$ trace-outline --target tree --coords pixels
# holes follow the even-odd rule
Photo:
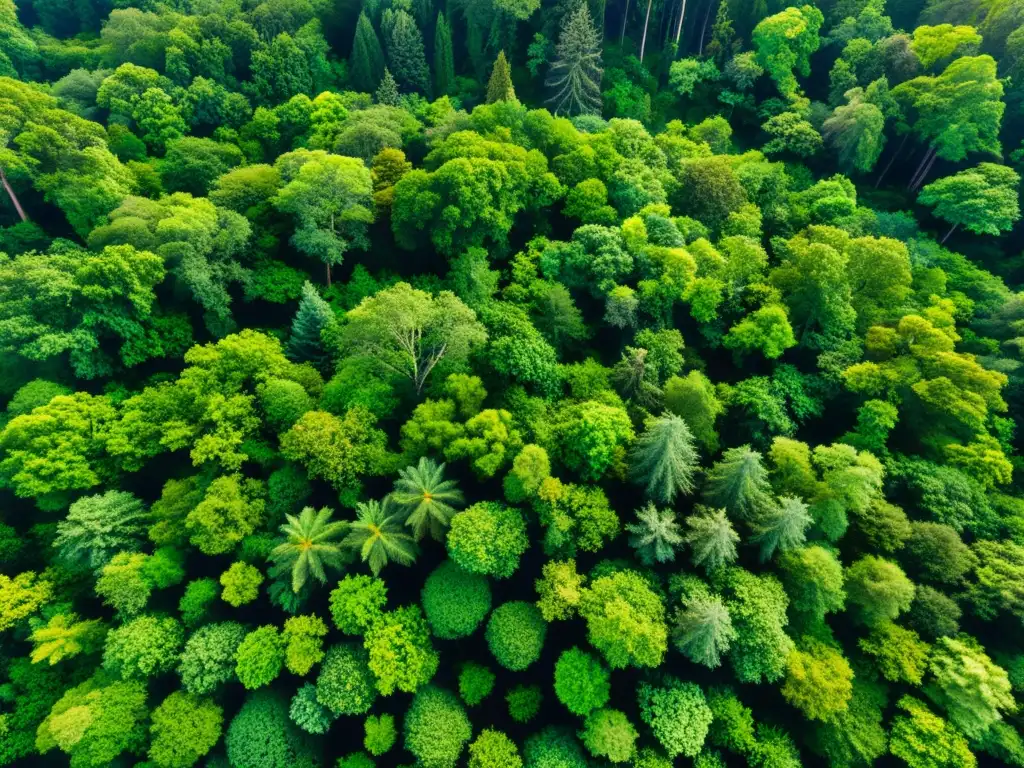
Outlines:
[[[642,720],[651,728],[652,732],[671,760],[680,755],[695,757],[703,746],[713,715],[700,688],[692,682],[682,682],[675,678],[667,677],[658,685],[642,683],[638,687],[638,701]]]
[[[421,595],[421,601],[427,619],[435,636],[442,639],[455,639],[471,635],[483,621],[491,607],[491,591],[486,577],[466,571],[450,560],[446,560],[427,577]]]
[[[848,103],[836,107],[832,115],[822,124],[822,135],[836,150],[841,167],[868,173],[875,165],[885,145],[885,116],[878,106],[865,98],[863,90],[858,87],[844,92]]]
[[[930,647],[927,643],[921,641],[917,633],[912,630],[887,622],[873,629],[868,637],[861,639],[858,643],[859,648],[874,659],[876,665],[884,678],[894,682],[905,682],[919,686],[927,669]]]
[[[365,714],[372,706],[378,695],[374,677],[369,666],[369,656],[365,650],[353,644],[338,644],[330,647],[327,651],[316,682],[316,700],[335,716]]]
[[[574,560],[560,561],[553,560],[545,564],[542,569],[542,577],[534,582],[539,597],[537,605],[546,621],[564,620],[576,615],[582,597],[585,578],[576,572],[576,564]]]
[[[780,576],[790,598],[790,607],[795,614],[817,621],[823,620],[826,614],[842,610],[845,603],[844,578],[842,566],[833,552],[820,545],[809,545],[782,552],[777,561],[781,571]]]
[[[625,525],[626,529],[630,534],[629,544],[636,550],[639,560],[646,565],[673,561],[675,557],[675,549],[683,544],[684,538],[679,529],[674,511],[669,509],[658,510],[651,502],[636,511],[638,522]]]
[[[285,539],[271,551],[270,556],[277,566],[291,571],[292,591],[297,593],[303,588],[310,576],[322,584],[327,582],[326,568],[342,568],[344,560],[341,544],[338,540],[346,532],[347,523],[339,521],[331,522],[332,510],[324,507],[318,511],[306,506],[298,517],[286,515],[287,523],[279,527]]]
[[[454,768],[472,734],[470,723],[456,696],[445,690],[430,685],[417,692],[404,720],[404,746],[426,768]]]
[[[220,739],[223,721],[223,710],[212,701],[202,699],[177,690],[168,696],[152,713],[150,731],[152,740],[148,755],[151,762],[160,768],[189,768],[194,765],[214,747]]]
[[[341,543],[343,547],[357,552],[363,562],[368,564],[374,576],[379,575],[380,570],[391,561],[407,566],[415,561],[417,550],[414,540],[402,530],[401,512],[396,509],[389,496],[381,501],[372,500],[358,503],[356,520],[348,524],[348,533]]]
[[[367,93],[372,93],[381,80],[384,70],[384,54],[372,23],[365,12],[361,12],[356,25],[349,63],[349,75],[355,89]]]
[[[955,55],[960,56],[974,55],[977,51],[977,47],[982,41],[982,37],[974,27],[965,25],[940,24],[935,26],[924,25],[914,28],[911,48],[926,69],[931,69],[938,61],[947,60]]]
[[[277,628],[271,625],[264,625],[248,633],[238,646],[235,655],[235,671],[239,680],[246,689],[251,690],[266,686],[279,676],[284,660],[284,643]]]
[[[934,681],[924,691],[934,702],[945,709],[952,724],[970,739],[978,739],[984,736],[991,726],[1002,719],[1002,713],[1015,710],[1015,705],[1006,671],[994,663],[982,649],[970,641],[942,637],[934,646],[928,669]]]
[[[913,599],[915,589],[913,584],[895,563],[872,555],[866,555],[848,567],[846,574],[846,590],[848,598],[855,608],[857,617],[869,626],[876,626],[884,621],[890,621],[909,608]]]
[[[289,359],[299,363],[309,362],[321,369],[327,361],[327,354],[322,342],[324,330],[335,325],[335,316],[329,305],[320,296],[312,284],[307,281],[303,285],[298,309],[292,323],[291,332],[286,349]]]
[[[328,633],[327,625],[319,617],[311,615],[291,617],[285,621],[283,635],[285,646],[285,666],[291,673],[302,676],[308,674],[312,667],[324,658],[323,639]]]
[[[802,158],[808,158],[816,154],[821,150],[823,143],[821,135],[810,122],[794,111],[788,111],[771,117],[761,127],[771,138],[763,147],[763,152],[768,155],[773,155],[787,152]]]
[[[978,764],[963,735],[946,721],[932,713],[921,701],[910,696],[904,696],[896,703],[901,712],[892,722],[890,740],[890,750],[893,755],[902,759],[912,768],[937,768],[944,765],[953,768],[973,768]]]
[[[768,359],[775,359],[781,356],[787,349],[796,345],[795,339],[786,308],[778,304],[770,304],[758,309],[730,328],[723,341],[723,345],[740,353],[759,351]]]
[[[256,567],[240,562],[235,562],[220,576],[220,582],[223,588],[222,599],[229,604],[236,607],[252,602],[258,597],[259,587],[264,579],[263,574]]]
[[[804,639],[802,648],[792,651],[788,659],[786,678],[781,690],[787,701],[802,711],[808,719],[826,721],[834,718],[847,709],[852,693],[853,671],[847,661],[838,651],[819,641]]]
[[[736,631],[736,638],[730,650],[730,660],[737,678],[742,682],[758,682],[763,679],[773,682],[783,676],[794,642],[784,633],[788,620],[786,613],[789,602],[781,584],[771,575],[757,576],[740,568],[730,568],[724,575],[726,605]]]
[[[257,691],[246,698],[241,708],[228,727],[225,741],[228,760],[230,764],[239,768],[282,768],[315,764],[316,758],[312,743],[289,721],[287,701],[271,691]]]
[[[310,683],[302,685],[292,698],[288,712],[290,720],[307,733],[321,735],[327,733],[335,719],[333,713],[316,699],[316,686]]]
[[[377,89],[374,94],[376,102],[380,105],[394,107],[398,107],[401,102],[397,81],[386,66],[384,72]]]
[[[530,722],[539,713],[543,698],[543,694],[539,685],[526,685],[520,684],[511,689],[505,698],[508,708],[509,715],[515,722],[522,723]]]
[[[175,665],[183,643],[183,632],[180,624],[174,618],[143,615],[110,631],[106,639],[103,660],[104,668],[126,680],[144,679],[167,672]]]
[[[592,22],[587,3],[580,3],[571,13],[564,17],[555,59],[551,66],[545,85],[553,92],[548,101],[554,113],[571,115],[599,113],[601,104],[600,85],[603,71],[601,65],[601,34]]]
[[[717,510],[698,508],[702,510],[688,517],[685,522],[689,529],[683,539],[692,549],[691,561],[698,566],[703,566],[710,573],[734,561],[738,555],[736,546],[740,539],[727,517],[724,509]]]
[[[393,747],[397,737],[394,717],[388,713],[378,716],[368,716],[364,723],[364,747],[371,755],[380,756],[388,752]]]
[[[419,395],[436,365],[440,363],[453,367],[461,366],[472,350],[486,340],[488,334],[476,319],[475,313],[450,292],[442,291],[435,297],[401,282],[366,299],[346,314],[346,323],[341,330],[340,345],[342,352],[367,356],[397,375],[409,379]]]
[[[770,489],[760,453],[753,451],[748,445],[726,450],[721,458],[707,474],[703,494],[705,501],[714,507],[723,507],[741,520],[754,521],[771,509],[773,503],[770,497]]]
[[[502,49],[496,58],[488,84],[485,103],[490,104],[501,101],[517,101],[511,79],[511,74],[509,64]]]
[[[178,672],[185,690],[192,694],[201,696],[211,693],[223,684],[235,679],[235,657],[238,647],[245,638],[247,633],[244,626],[235,622],[208,623],[196,630],[186,641],[178,668]]]
[[[396,80],[401,87],[410,91],[418,91],[429,98],[430,94],[430,75],[425,56],[423,37],[412,16],[403,10],[394,11],[389,21],[390,32],[387,36],[387,48],[388,62]]]
[[[587,718],[580,736],[585,747],[594,757],[605,758],[614,763],[627,762],[635,751],[635,743],[639,734],[622,711],[614,709],[604,708],[593,711]]]
[[[756,50],[757,61],[774,79],[779,90],[785,96],[791,96],[796,93],[798,86],[793,70],[806,77],[810,74],[810,56],[820,47],[819,31],[824,21],[822,13],[813,6],[805,5],[799,8],[791,7],[779,13],[761,20],[754,29],[751,38]]]
[[[198,196],[203,196],[208,194],[213,183],[221,176],[243,162],[243,155],[240,149],[235,145],[203,138],[183,137],[168,141],[165,156],[159,167],[164,188],[169,192],[185,192]]]
[[[30,657],[34,665],[46,660],[51,666],[65,659],[72,658],[82,653],[91,654],[102,648],[106,633],[106,628],[100,620],[79,620],[75,613],[60,613],[52,616],[45,624],[41,622],[34,626],[29,639],[34,646]]]
[[[562,651],[555,665],[554,690],[559,701],[573,714],[586,717],[591,711],[604,707],[608,703],[610,695],[609,671],[594,656],[576,647]]]
[[[522,768],[523,762],[515,743],[504,733],[490,729],[484,729],[469,746],[468,768]]]
[[[682,608],[675,613],[672,635],[675,647],[694,663],[698,663],[713,669],[720,665],[722,656],[726,653],[737,636],[728,609],[719,596],[698,594],[684,599]]]
[[[523,749],[526,764],[534,768],[586,768],[588,763],[577,740],[570,730],[548,726],[530,735],[526,740]]]
[[[387,601],[387,587],[383,581],[375,577],[348,574],[339,582],[337,587],[330,593],[330,609],[333,622],[340,631],[347,635],[357,635],[364,634],[381,616]]]
[[[512,601],[501,605],[493,611],[487,625],[486,638],[489,649],[501,666],[513,671],[523,671],[539,658],[546,634],[547,624],[536,605],[520,601]]]
[[[992,163],[981,163],[974,168],[940,179],[925,186],[918,197],[920,203],[934,207],[934,214],[953,225],[942,240],[943,244],[957,227],[962,226],[974,233],[995,235],[1012,228],[1014,222],[1021,217],[1018,198],[1019,174],[1009,167]]]
[[[471,707],[477,705],[492,692],[496,677],[486,666],[470,662],[463,665],[459,674],[459,693],[465,703]]]
[[[455,515],[447,536],[448,556],[459,566],[469,572],[505,579],[510,577],[518,567],[520,559],[528,546],[525,524],[519,511],[497,502],[480,502]]]
[[[421,540],[428,531],[435,540],[441,541],[456,511],[453,505],[462,505],[463,496],[455,481],[443,479],[445,464],[438,464],[425,457],[421,457],[417,465],[400,470],[391,498],[394,503],[405,510],[407,514],[405,525],[413,529],[415,540]]]
[[[328,288],[331,283],[331,266],[340,264],[349,247],[367,248],[366,228],[374,219],[372,200],[372,178],[369,170],[360,159],[335,155],[320,151],[301,150],[280,156],[276,164],[286,183],[278,192],[273,201],[278,210],[294,215],[298,225],[291,239],[292,244],[301,251],[324,262]],[[299,157],[306,161],[297,163]]]
[[[451,92],[455,83],[455,72],[453,46],[451,28],[442,12],[439,12],[435,26],[435,33],[433,53],[434,91],[437,95],[443,97]]]
[[[630,457],[631,472],[635,480],[645,486],[647,496],[661,503],[671,503],[678,493],[690,493],[693,489],[693,476],[698,463],[693,437],[685,421],[675,414],[667,413],[649,422],[645,431],[637,440],[632,449]]]
[[[412,693],[432,679],[438,668],[439,661],[430,639],[429,627],[419,606],[411,604],[383,614],[382,618],[372,625],[366,635],[364,644],[369,654],[368,664],[376,679],[376,685],[381,694],[390,695],[396,690]]]
[[[654,668],[661,663],[667,646],[667,631],[662,600],[638,573],[626,570],[598,578],[584,591],[580,606],[580,614],[587,621],[588,637],[591,644],[602,653],[611,668],[620,669],[630,665]]]
[[[116,552],[136,550],[149,514],[142,502],[130,493],[109,490],[106,494],[84,497],[72,504],[65,519],[57,524],[57,536],[54,541],[54,546],[59,549],[61,559],[71,565],[85,564],[94,569],[101,568]]]
[[[812,522],[807,505],[797,497],[784,496],[755,522],[756,535],[754,539],[761,547],[761,561],[768,561],[776,551],[787,551],[803,544],[806,538],[806,531]]]

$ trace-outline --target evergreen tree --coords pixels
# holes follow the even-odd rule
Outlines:
[[[438,14],[435,30],[433,57],[435,93],[439,96],[443,96],[451,92],[454,86],[455,76],[453,46],[451,28],[442,12]]]
[[[714,23],[711,30],[711,39],[705,49],[704,53],[713,58],[717,65],[721,68],[731,53],[735,33],[729,11],[729,0],[720,0]]]
[[[413,529],[415,538],[419,541],[428,531],[435,540],[442,541],[455,510],[453,505],[462,505],[463,496],[455,481],[443,479],[445,464],[438,464],[425,457],[421,457],[417,465],[400,470],[391,498],[400,507],[409,512],[405,524]]]
[[[511,79],[510,68],[503,49],[496,58],[489,81],[486,96],[486,103],[490,104],[500,101],[517,101]]]
[[[321,337],[323,330],[335,322],[335,316],[327,302],[322,299],[314,286],[308,280],[303,286],[299,306],[292,324],[291,332],[286,349],[288,357],[295,362],[309,362],[319,367],[325,363],[328,357],[323,345]]]
[[[724,508],[741,520],[752,521],[758,518],[761,513],[769,510],[772,504],[766,470],[763,465],[761,454],[751,449],[749,445],[728,449],[708,473],[703,494],[705,501],[712,506]]]
[[[70,566],[85,565],[97,569],[102,568],[118,551],[134,551],[138,549],[148,515],[144,503],[130,493],[118,491],[109,491],[104,494],[85,497],[72,504],[65,520],[58,523],[54,547],[58,549],[61,560]]]
[[[388,106],[399,106],[400,102],[400,97],[397,82],[387,67],[385,67],[383,76],[375,93],[375,98],[378,104]]]
[[[689,529],[684,538],[693,551],[691,558],[694,565],[703,566],[709,573],[735,560],[737,556],[737,545],[739,538],[727,517],[723,508],[715,510],[704,510],[687,518],[686,523]]]
[[[699,595],[684,601],[684,608],[677,612],[673,629],[673,638],[676,648],[694,663],[702,664],[713,669],[720,665],[722,656],[728,651],[731,643],[737,636],[729,612],[720,597],[709,595]]]
[[[327,579],[325,567],[340,568],[343,564],[343,553],[338,540],[346,530],[347,523],[339,521],[331,522],[332,511],[326,507],[316,512],[312,507],[305,507],[298,517],[286,515],[287,523],[279,527],[286,539],[273,549],[270,556],[279,566],[291,570],[293,592],[298,593],[302,588],[311,574],[319,583],[325,583]]]
[[[757,532],[754,541],[760,544],[761,549],[760,556],[762,561],[768,561],[777,550],[786,551],[802,544],[806,539],[805,533],[812,521],[806,504],[797,497],[782,497],[773,507],[756,522],[755,527]]]
[[[385,64],[383,51],[372,23],[366,13],[362,11],[357,22],[353,44],[349,62],[349,72],[351,81],[355,90],[367,93],[372,92],[383,76]]]
[[[651,502],[636,512],[638,522],[625,525],[630,534],[629,541],[630,546],[637,550],[637,556],[646,565],[674,561],[676,547],[680,546],[683,542],[674,511],[669,509],[659,510]]]
[[[671,503],[678,493],[690,493],[693,489],[693,476],[699,463],[692,434],[682,418],[674,414],[667,413],[661,417],[651,421],[643,434],[637,441],[630,455],[631,474],[636,481],[645,485],[647,496],[661,503]]]
[[[403,10],[397,10],[390,19],[387,50],[388,62],[397,82],[404,90],[420,92],[429,98],[431,89],[429,71],[426,60],[423,37],[413,17]]]
[[[574,11],[565,18],[556,53],[556,61],[552,64],[546,84],[553,93],[548,100],[554,113],[574,115],[588,113],[599,114],[601,109],[601,96],[600,85],[603,72],[601,64],[601,34],[594,26],[586,3],[579,3]]]

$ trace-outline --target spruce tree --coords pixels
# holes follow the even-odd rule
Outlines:
[[[403,10],[399,10],[392,15],[388,24],[389,30],[387,51],[389,64],[395,79],[403,89],[422,93],[429,98],[431,89],[429,71],[426,60],[423,37],[413,17]]]
[[[805,532],[813,521],[808,512],[807,504],[795,497],[782,497],[777,504],[761,516],[754,526],[757,533],[754,539],[761,547],[760,557],[763,562],[769,560],[776,550],[787,551],[803,544],[806,538]]]
[[[727,0],[722,0],[719,5],[714,23],[711,30],[711,39],[704,52],[713,59],[721,68],[732,51],[735,34],[729,11],[729,4]]]
[[[683,418],[668,413],[657,419],[652,420],[643,435],[638,439],[630,457],[631,473],[635,481],[645,485],[647,496],[661,503],[671,503],[678,493],[690,493],[693,489],[693,476],[698,465],[698,459],[692,435]]]
[[[355,90],[367,93],[371,93],[382,78],[385,64],[383,51],[372,23],[366,14],[362,11],[357,22],[351,55],[349,61],[349,69],[351,81]]]
[[[685,522],[689,530],[683,539],[692,549],[691,559],[694,565],[704,567],[709,573],[737,559],[737,545],[739,538],[727,517],[723,509],[711,510],[698,508],[699,511],[687,518]]]
[[[327,302],[322,299],[314,286],[308,280],[303,287],[299,306],[292,324],[291,334],[286,349],[288,357],[296,362],[309,362],[317,366],[323,365],[327,357],[321,338],[322,331],[335,321],[334,314]]]
[[[435,92],[439,97],[450,93],[454,86],[455,78],[453,46],[451,28],[443,13],[439,13],[435,29],[433,61],[434,71]]]
[[[676,648],[693,662],[714,669],[720,665],[721,659],[737,636],[728,610],[718,595],[698,595],[684,601],[684,607],[676,613],[673,631],[673,638]]]
[[[651,502],[636,512],[638,522],[625,525],[626,530],[629,534],[629,544],[637,551],[637,555],[642,563],[649,566],[658,563],[669,562],[675,559],[675,549],[683,544],[683,538],[676,520],[676,513],[670,509],[659,510]]]
[[[601,113],[601,96],[600,85],[603,71],[601,65],[601,35],[592,23],[587,4],[582,2],[566,17],[556,52],[557,57],[551,68],[546,84],[553,93],[548,100],[554,113],[574,115],[584,113]]]
[[[375,98],[378,104],[389,106],[398,106],[400,103],[400,97],[396,80],[387,67],[385,67],[384,74],[379,86],[376,91]]]
[[[770,509],[772,504],[766,470],[763,465],[761,454],[751,449],[749,445],[725,450],[721,460],[717,462],[707,474],[703,496],[708,505],[726,508],[729,513],[742,520],[751,522]]]
[[[517,101],[511,79],[510,68],[503,49],[498,55],[495,61],[487,88],[486,103],[490,104],[500,101]]]

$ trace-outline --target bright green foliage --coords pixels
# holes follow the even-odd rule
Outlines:
[[[952,724],[970,739],[977,739],[983,736],[991,726],[1002,718],[1002,713],[1014,709],[1015,705],[1006,671],[992,662],[980,647],[960,640],[945,637],[939,639],[933,649],[929,669],[934,682],[925,689],[928,696],[945,709]]]
[[[161,768],[189,768],[194,765],[214,747],[220,739],[222,729],[223,715],[221,708],[212,701],[201,699],[179,691],[171,694],[151,713],[152,723],[150,727],[152,740],[148,755],[151,761]]]
[[[375,763],[370,756],[363,752],[356,752],[339,759],[337,764],[338,768],[375,768]]]
[[[466,662],[460,671],[458,679],[459,694],[466,705],[471,707],[477,705],[491,693],[494,687],[495,675],[485,666],[471,662]]]
[[[183,685],[190,694],[203,695],[213,692],[219,686],[235,678],[235,653],[247,634],[245,627],[235,622],[223,622],[203,625],[190,636],[185,644],[178,670]]]
[[[844,578],[842,566],[831,551],[821,546],[812,545],[790,550],[781,554],[777,560],[780,570],[780,577],[790,599],[790,608],[795,614],[813,620],[822,620],[826,614],[842,610],[845,603]]]
[[[368,716],[364,723],[364,747],[371,755],[380,756],[389,751],[394,745],[397,739],[394,716],[387,714],[378,716]]]
[[[537,493],[543,483],[551,474],[551,467],[549,457],[546,450],[532,443],[524,446],[513,461],[511,470],[504,480],[503,485],[506,498],[512,503],[520,503]]]
[[[623,712],[613,709],[599,709],[591,713],[587,718],[580,736],[585,747],[594,757],[605,758],[614,763],[622,763],[628,761],[633,754],[638,733]]]
[[[503,603],[495,609],[488,622],[486,636],[488,647],[501,666],[513,671],[523,671],[539,658],[544,642],[547,626],[540,611],[535,605],[520,601]]]
[[[786,633],[788,599],[780,583],[772,575],[756,576],[740,568],[732,568],[725,575],[724,580],[727,587],[726,602],[736,634],[729,656],[735,673],[741,682],[758,682],[763,678],[771,682],[782,678],[793,643]]]
[[[607,704],[610,696],[609,672],[595,657],[576,647],[562,652],[555,666],[554,687],[557,698],[571,712],[576,715],[585,716],[595,709],[603,707]]]
[[[469,721],[457,698],[449,692],[432,686],[427,686],[418,692],[409,708],[404,721],[404,746],[426,768],[454,768],[472,732]]]
[[[597,480],[617,462],[622,461],[624,448],[632,441],[634,434],[629,417],[622,408],[593,401],[585,401],[565,408],[552,426],[559,448],[559,458],[570,469],[577,472],[583,480]]]
[[[884,623],[873,629],[870,635],[858,641],[859,648],[873,658],[883,677],[894,682],[905,682],[915,685],[919,685],[927,668],[930,646],[926,643],[921,641],[916,632],[892,623]]]
[[[34,627],[29,638],[34,647],[30,656],[32,663],[37,664],[46,661],[52,666],[63,660],[72,658],[82,653],[91,654],[102,648],[106,632],[104,625],[98,620],[77,620],[77,615],[61,613],[53,616],[44,624],[40,623]]]
[[[279,676],[285,659],[284,642],[276,627],[267,625],[249,632],[237,647],[235,654],[235,671],[239,680],[245,688],[251,690],[268,685]]]
[[[483,621],[491,607],[491,591],[487,580],[484,576],[466,571],[448,559],[427,577],[421,595],[424,613],[434,635],[443,639],[455,639],[471,635]]]
[[[439,658],[432,645],[428,625],[419,605],[403,606],[385,614],[371,626],[365,637],[365,647],[369,654],[368,664],[376,679],[376,685],[381,694],[389,695],[396,690],[412,693],[432,679],[438,668]]]
[[[484,729],[469,746],[468,753],[468,768],[522,768],[523,762],[515,743],[506,735],[500,731]]]
[[[594,580],[590,587],[584,590],[579,613],[587,621],[589,642],[603,654],[610,667],[620,669],[630,665],[652,667],[659,666],[667,648],[667,631],[662,600],[635,571],[620,571]]]
[[[256,568],[245,563],[236,562],[220,576],[220,583],[223,588],[221,596],[224,601],[235,607],[251,602],[257,598],[259,593],[259,587],[264,580],[263,574]]]
[[[721,458],[707,474],[703,493],[706,503],[715,507],[724,507],[728,513],[743,521],[754,521],[771,508],[772,503],[766,470],[763,465],[761,454],[746,446],[726,450]]]
[[[687,532],[683,539],[692,550],[691,561],[697,566],[703,566],[710,573],[734,561],[738,555],[737,546],[740,539],[727,517],[724,509],[713,510],[698,507],[698,511],[686,518]]]
[[[508,61],[502,49],[496,59],[488,82],[485,102],[490,104],[500,101],[517,101],[511,79],[511,74]]]
[[[361,715],[368,711],[378,696],[373,676],[368,665],[368,655],[364,650],[353,644],[343,644],[330,647],[324,659],[316,684],[316,700],[336,715]]]
[[[757,52],[757,61],[774,79],[780,92],[785,96],[794,96],[798,86],[793,70],[805,77],[810,74],[810,57],[819,47],[819,32],[824,20],[822,13],[815,6],[805,5],[799,8],[791,7],[780,13],[763,19],[755,27],[751,38]]]
[[[675,557],[675,549],[683,544],[684,538],[676,521],[675,512],[669,509],[659,510],[651,502],[635,512],[639,522],[625,525],[626,530],[630,533],[629,543],[637,552],[637,556],[644,565],[673,561]]]
[[[713,669],[720,665],[722,656],[729,650],[731,643],[738,637],[728,609],[719,597],[711,595],[707,596],[697,594],[684,599],[682,609],[678,610],[673,621],[672,637],[675,647],[694,663],[702,664]]]
[[[390,499],[407,513],[405,524],[413,530],[416,540],[420,540],[428,533],[436,540],[442,540],[457,506],[462,505],[463,497],[455,481],[443,479],[445,464],[438,465],[426,457],[421,457],[417,465],[401,469]]]
[[[697,456],[692,435],[685,421],[675,414],[666,414],[648,423],[645,431],[636,441],[630,455],[631,474],[641,484],[645,486],[647,496],[660,503],[671,504],[678,493],[689,494],[694,488],[693,477],[697,464]]]
[[[786,308],[776,303],[761,308],[752,313],[743,320],[730,328],[723,341],[724,347],[742,352],[760,351],[766,358],[775,359],[781,356],[785,350],[796,345]]]
[[[817,640],[805,639],[800,648],[791,652],[787,664],[786,676],[781,691],[788,702],[799,709],[808,719],[828,721],[846,710],[852,693],[853,672],[845,658],[833,648]]]
[[[327,582],[326,568],[340,568],[343,563],[343,554],[339,540],[346,531],[346,523],[339,521],[331,521],[332,510],[325,508],[316,511],[306,506],[298,517],[286,515],[287,523],[279,527],[285,538],[270,554],[276,566],[290,570],[293,591],[297,593],[302,589],[310,576],[322,584]]]
[[[537,604],[545,621],[564,620],[576,615],[583,593],[585,578],[577,573],[575,560],[566,561],[550,561],[543,566],[541,578],[534,582],[539,598]]]
[[[602,76],[600,31],[594,27],[587,4],[581,4],[565,17],[556,51],[556,58],[550,69],[546,84],[552,94],[548,101],[554,113],[571,115],[597,113],[600,107],[600,87]]]
[[[387,587],[383,581],[375,577],[349,574],[345,576],[330,594],[330,610],[334,625],[343,633],[349,635],[359,635],[365,633],[381,616],[387,601]]]
[[[136,549],[147,517],[147,510],[141,501],[129,493],[110,491],[102,495],[85,497],[72,504],[65,519],[57,525],[58,534],[53,545],[60,549],[60,557],[70,565],[85,564],[95,569],[105,564],[116,552]]]
[[[1012,228],[1014,222],[1021,217],[1018,196],[1019,174],[1009,167],[992,163],[981,163],[976,167],[933,182],[923,188],[918,198],[920,203],[934,207],[934,214],[952,224],[954,229],[961,226],[974,233],[995,235]]]
[[[861,621],[871,626],[875,626],[885,621],[891,621],[909,608],[914,596],[914,585],[897,565],[884,559],[869,555],[860,559],[848,568],[845,575],[847,596]]]
[[[481,502],[453,516],[447,538],[448,554],[454,563],[468,572],[509,579],[518,567],[521,556],[528,546],[524,520],[518,510],[496,502]]]
[[[144,679],[171,671],[177,661],[184,640],[181,625],[173,618],[144,615],[110,631],[107,635],[103,658],[104,668],[126,680]]]
[[[341,543],[346,548],[358,553],[362,561],[368,564],[375,578],[386,564],[392,561],[407,566],[415,561],[417,549],[412,537],[402,530],[402,514],[392,502],[389,496],[382,501],[372,500],[358,503],[356,520],[349,523],[347,535]]]
[[[620,533],[620,523],[605,494],[599,486],[565,485],[554,478],[548,478],[538,490],[538,499],[534,505],[542,525],[546,527],[543,545],[549,555],[574,556],[578,550],[589,552],[598,552]]]
[[[920,25],[914,29],[911,49],[926,69],[932,68],[935,63],[955,55],[972,55],[983,39],[974,27],[964,25],[940,24],[935,26]]]
[[[323,659],[324,655],[322,648],[323,640],[328,631],[327,626],[318,616],[293,616],[285,621],[283,633],[285,644],[285,665],[290,672],[299,676],[308,674],[312,667]]]
[[[649,726],[653,734],[668,756],[673,759],[679,755],[694,757],[699,753],[704,743],[713,715],[700,688],[694,683],[682,682],[674,678],[666,678],[659,686],[643,683],[638,687],[638,701],[643,722]]]
[[[229,552],[247,535],[253,532],[261,519],[265,505],[260,484],[251,480],[244,480],[237,476],[224,476],[216,479],[207,487],[203,500],[190,511],[185,520],[185,529],[189,532],[189,541],[205,555],[222,554]]]
[[[902,759],[912,768],[974,768],[976,761],[963,735],[943,719],[934,714],[920,701],[910,696],[904,696],[897,702],[902,713],[894,718],[891,729],[890,750],[893,755]]]
[[[29,571],[18,574],[13,579],[0,573],[0,631],[4,631],[14,626],[34,613],[52,597],[52,585],[49,581],[37,577],[36,573]]]

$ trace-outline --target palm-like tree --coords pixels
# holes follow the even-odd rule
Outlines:
[[[327,580],[326,567],[339,568],[343,566],[344,556],[339,539],[347,530],[347,523],[340,521],[331,522],[332,510],[325,508],[316,511],[310,507],[305,507],[298,517],[286,515],[287,523],[279,526],[286,539],[271,551],[270,558],[283,569],[290,568],[292,576],[292,591],[298,594],[311,574],[318,581],[324,584]]]
[[[403,513],[395,507],[390,497],[379,502],[374,500],[357,504],[357,519],[349,524],[349,533],[342,542],[343,546],[359,553],[362,560],[368,564],[375,577],[385,565],[392,560],[405,566],[414,563],[417,552],[416,544],[412,537],[402,530]]]
[[[444,480],[445,464],[438,464],[423,456],[416,466],[410,466],[400,471],[390,498],[408,515],[404,524],[412,529],[416,540],[422,539],[428,531],[435,540],[442,540],[458,505],[462,505],[463,497],[454,480]]]

